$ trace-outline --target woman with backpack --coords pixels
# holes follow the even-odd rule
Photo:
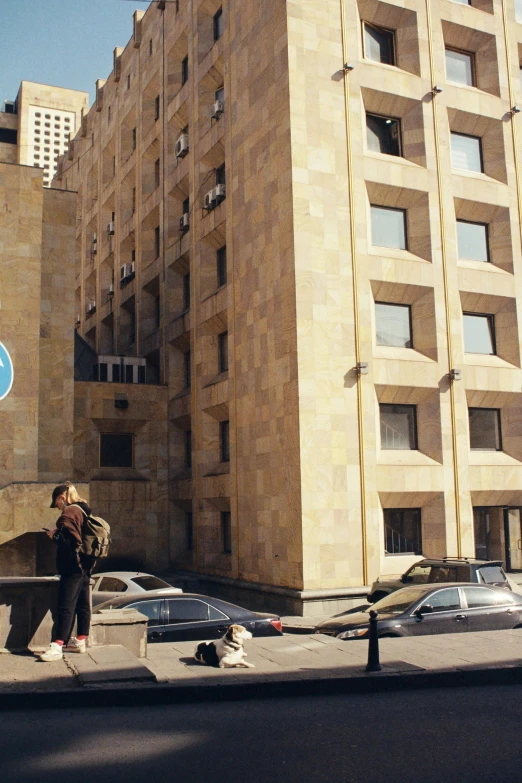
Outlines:
[[[80,497],[75,487],[69,481],[55,487],[52,494],[52,502],[50,507],[59,509],[61,514],[56,523],[55,529],[47,531],[47,535],[57,543],[57,570],[60,575],[60,581],[58,597],[58,614],[54,629],[54,637],[48,649],[38,659],[46,662],[63,659],[63,651],[79,653],[86,653],[86,643],[90,628],[91,610],[89,589],[91,574],[97,559],[78,550],[83,541],[83,530],[84,522],[91,514],[91,509],[85,500]],[[76,615],[77,621],[77,636],[70,638]]]

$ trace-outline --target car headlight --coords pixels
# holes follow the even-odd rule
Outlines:
[[[342,632],[337,635],[337,638],[342,640],[344,639],[359,638],[365,636],[368,632],[368,628],[356,628],[358,629],[353,629]]]

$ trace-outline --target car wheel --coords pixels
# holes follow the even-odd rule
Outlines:
[[[372,595],[373,596],[368,596],[367,600],[371,603],[375,603],[388,595],[387,593],[380,591],[382,592],[377,592]]]

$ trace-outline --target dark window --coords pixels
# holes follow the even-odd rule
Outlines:
[[[100,582],[98,587],[98,591],[105,592],[124,592],[128,589],[128,585],[120,579],[113,577],[103,577]]]
[[[132,149],[134,150],[136,149],[137,139],[137,132],[135,126],[132,130]]]
[[[111,108],[112,107],[108,106],[107,117],[108,122],[110,123],[111,119]]]
[[[488,560],[491,556],[491,536],[489,516],[489,509],[486,507],[473,507],[475,549],[475,558],[483,560]]]
[[[460,599],[459,588],[446,588],[428,596],[426,598],[423,604],[432,606],[434,612],[454,611],[461,608]]]
[[[455,50],[446,48],[445,52],[446,66],[446,75],[448,81],[463,85],[474,86],[475,82],[474,63],[474,57],[473,53]]]
[[[222,86],[215,90],[215,101],[219,101],[224,102],[224,86]]]
[[[218,167],[216,169],[216,185],[221,184],[226,184],[225,173],[225,162]]]
[[[220,422],[220,458],[222,462],[226,462],[230,461],[230,453],[229,430],[229,421],[228,420]]]
[[[227,268],[226,245],[217,250],[217,280],[218,286],[226,285],[227,281]]]
[[[494,324],[494,317],[490,315],[483,315],[471,313],[463,313],[464,337],[464,349],[466,353],[496,355]]]
[[[399,119],[391,118],[370,114],[366,114],[367,140],[367,146],[369,151],[397,156],[401,156],[401,146],[400,142],[401,132]]]
[[[228,359],[228,330],[218,335],[218,370],[220,373],[223,372],[228,371],[229,366]]]
[[[192,466],[192,435],[191,430],[185,430],[185,468],[189,470]]]
[[[154,230],[155,253],[155,257],[158,258],[160,255],[161,248],[160,245],[160,227],[156,226]]]
[[[411,306],[407,305],[400,305],[377,302],[375,306],[376,312],[376,337],[378,345],[412,348]]]
[[[375,27],[365,22],[363,26],[364,55],[367,59],[386,64],[395,65],[395,57],[394,32],[383,28]]]
[[[502,451],[501,436],[501,431],[500,410],[487,408],[469,408],[470,446],[471,450]]]
[[[416,406],[412,405],[404,405],[380,404],[380,411],[381,448],[388,450],[417,450],[416,425]]]
[[[100,363],[98,366],[98,380],[103,382],[107,382],[108,376],[108,367],[106,363]],[[96,370],[96,365],[95,368]]]
[[[155,188],[158,188],[160,184],[160,159],[156,159],[154,166]]]
[[[116,434],[110,433],[102,433],[100,436],[100,467],[133,467],[133,435],[130,433],[120,433]]]
[[[186,512],[185,515],[186,537],[187,539],[187,550],[192,551],[193,549],[193,512]]]
[[[515,0],[515,18],[516,22],[521,23],[522,23],[522,0]]]
[[[417,508],[415,509],[383,509],[384,518],[385,550],[385,555],[404,554],[409,554],[422,555],[421,509]]]
[[[406,210],[371,205],[371,217],[372,245],[379,247],[385,247],[397,249],[407,249],[406,214]]]
[[[483,173],[483,167],[481,141],[480,137],[471,136],[453,132],[451,134],[451,151],[452,167],[456,169]]]
[[[185,387],[188,388],[191,386],[191,351],[189,350],[184,353],[184,379]]]
[[[191,294],[190,285],[190,273],[186,273],[183,277],[183,311],[190,309],[190,292]]]
[[[17,144],[17,130],[15,129],[0,128],[0,143]]]
[[[182,205],[182,213],[184,214],[188,214],[190,210],[190,200],[188,196],[187,198],[183,200]]]
[[[126,364],[124,370],[125,368],[125,382],[128,383],[133,383],[134,377],[134,366],[130,364]],[[135,338],[133,334],[133,343]]]
[[[486,588],[474,587],[465,587],[463,588],[468,608],[476,608],[490,606],[494,606],[496,603],[496,595],[494,591]]]
[[[214,41],[216,41],[220,38],[224,31],[224,21],[222,8],[219,8],[215,14],[213,18],[213,27]]]
[[[162,600],[158,600],[156,601],[140,601],[135,603],[129,604],[122,608],[128,609],[133,608],[148,617],[148,627],[163,625],[160,619]]]
[[[487,584],[504,583],[506,582],[506,578],[505,574],[500,566],[482,566],[477,572],[482,581]]]
[[[149,56],[151,56],[153,52],[153,43],[151,38],[149,41]]]
[[[221,527],[222,531],[223,551],[225,553],[232,553],[232,542],[231,519],[231,512],[225,511],[227,512],[221,512]]]
[[[161,326],[161,299],[159,294],[154,297],[154,315],[155,327],[158,328]]]
[[[473,222],[461,220],[457,220],[457,229],[458,255],[459,259],[472,260],[484,262],[489,262],[489,246],[488,228],[487,224]]]
[[[112,364],[112,378],[113,382],[119,383],[120,381],[120,365],[118,364]]]
[[[127,76],[127,90],[129,90],[130,89],[131,77],[129,73]]]
[[[154,116],[156,122],[159,119],[160,115],[160,97],[159,95],[155,97],[154,112]]]
[[[130,580],[146,591],[170,588],[171,586],[170,584],[154,576],[148,575],[140,576],[134,577]]]
[[[189,60],[188,55],[183,58],[181,65],[181,84],[184,85],[188,81],[189,75]]]
[[[209,605],[202,601],[194,599],[182,598],[178,599],[170,599],[167,601],[168,607],[168,623],[172,624],[177,623],[204,621],[209,620]]]
[[[137,188],[133,187],[132,192],[132,214],[136,213],[135,212],[136,206],[136,189]]]

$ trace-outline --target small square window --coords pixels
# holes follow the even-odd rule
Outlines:
[[[50,131],[46,131],[48,130],[44,131],[44,135],[46,136],[50,136]]]
[[[476,408],[469,408],[470,446],[470,450],[497,451],[502,451],[501,436],[501,428],[500,409]]]
[[[41,117],[41,113],[40,112],[36,112],[35,115],[35,117]]]
[[[232,545],[231,522],[231,512],[227,511],[221,513],[221,524],[222,534],[223,548],[223,552],[229,554],[232,552]]]
[[[34,149],[38,151],[40,150],[40,146],[36,145],[35,145]]]
[[[35,126],[41,126],[41,122],[39,121],[35,121]]]
[[[100,436],[100,467],[133,467],[133,437],[132,433],[102,433]]]
[[[218,372],[220,373],[228,371],[229,367],[228,358],[228,331],[218,334]]]
[[[463,313],[464,339],[464,349],[466,353],[492,355],[496,355],[494,324],[494,317],[491,315],[486,315],[471,313]]]
[[[51,115],[49,114],[45,114],[45,119],[51,119]]]
[[[65,123],[70,123],[70,120],[67,116],[64,120]]]
[[[453,132],[451,134],[451,151],[452,167],[455,169],[483,173],[483,168],[481,142],[481,138]]]
[[[488,224],[470,222],[470,221],[457,220],[458,259],[481,261],[481,262],[489,262],[488,241]]]
[[[219,287],[224,286],[227,282],[227,274],[226,251],[226,246],[220,247],[217,252],[217,283]]]
[[[181,84],[184,85],[188,81],[189,75],[189,60],[188,55],[183,58],[181,65]]]
[[[412,338],[411,315],[411,307],[408,305],[401,305],[376,302],[375,308],[376,316],[376,337],[377,345],[409,348],[413,348]]]
[[[44,147],[44,152],[49,152],[50,150],[51,149],[47,146]]]
[[[48,155],[45,155],[44,158],[45,161],[49,161],[49,159],[50,159]]]
[[[384,527],[385,554],[390,555],[411,554],[422,555],[421,509],[417,508],[409,509],[383,509]]]
[[[229,421],[220,421],[220,458],[221,462],[230,462],[230,452],[229,429]]]
[[[467,86],[475,86],[474,61],[474,57],[473,53],[460,51],[446,48],[445,52],[446,64],[446,76],[448,81]]]
[[[410,405],[402,405],[380,404],[380,416],[381,448],[384,450],[417,450],[416,424],[416,406]]]
[[[384,247],[396,249],[407,249],[406,216],[406,210],[371,205],[371,221],[372,245],[378,247]]]
[[[50,123],[46,122],[45,124],[44,122],[44,126],[47,128],[50,128]]]
[[[368,59],[378,62],[391,65],[395,65],[395,56],[394,33],[393,31],[371,25],[365,22],[363,26],[364,56]]]
[[[215,14],[213,18],[213,27],[214,41],[217,41],[222,35],[224,31],[224,21],[222,8],[219,8]]]
[[[396,156],[401,156],[401,148],[400,139],[401,135],[399,119],[370,114],[366,114],[367,142],[367,146],[369,151]]]
[[[34,157],[35,160],[39,160],[40,159],[40,155],[39,154],[35,154]]]

